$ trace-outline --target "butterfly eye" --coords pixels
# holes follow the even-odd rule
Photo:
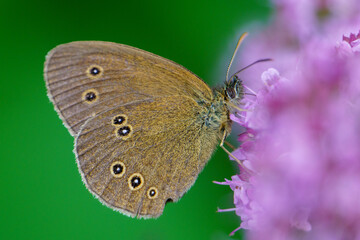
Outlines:
[[[226,90],[226,95],[227,93],[228,98],[233,99],[236,97],[236,92],[234,88],[230,87],[229,86]]]
[[[112,123],[114,126],[118,126],[124,124],[126,121],[126,116],[124,115],[118,115],[116,116],[112,119]]]
[[[120,161],[115,161],[110,167],[110,171],[113,176],[117,178],[119,178],[123,176],[125,172],[125,170],[126,168],[124,163]]]
[[[143,186],[144,180],[141,174],[137,173],[135,173],[131,175],[128,180],[129,188],[132,190],[137,190],[141,188]]]
[[[149,199],[153,199],[157,197],[158,196],[158,192],[156,188],[155,187],[151,187],[147,192],[147,195]]]
[[[90,89],[88,90],[84,92],[83,91],[82,98],[85,102],[90,104],[96,102],[98,98],[98,92],[94,89]]]
[[[97,65],[92,65],[87,69],[86,74],[87,72],[88,77],[93,78],[97,78],[101,76],[103,72],[103,68]]]

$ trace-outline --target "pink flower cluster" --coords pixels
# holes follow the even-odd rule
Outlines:
[[[261,240],[266,239],[286,240],[299,239],[339,239],[343,240],[360,239],[360,30],[360,6],[353,0],[354,8],[339,1],[274,0],[278,13],[269,27],[253,40],[249,46],[250,53],[245,50],[247,54],[257,58],[274,57],[273,67],[261,74],[262,86],[255,84],[248,91],[256,95],[247,95],[243,103],[249,111],[230,117],[246,129],[239,137],[240,147],[232,153],[246,168],[239,165],[239,173],[222,183],[230,186],[234,193],[235,208],[221,211],[234,210],[241,220],[240,228],[247,229],[247,239]],[[266,49],[267,55],[261,57],[259,49]],[[268,49],[269,42],[274,43],[276,47]],[[269,33],[269,28],[271,33],[269,39],[263,36]],[[334,36],[342,30],[344,35]],[[345,32],[353,27],[353,33]],[[331,26],[338,28],[331,31]],[[283,33],[284,28],[289,32]]]

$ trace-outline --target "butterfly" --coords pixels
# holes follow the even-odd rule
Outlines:
[[[228,152],[223,146],[225,138],[231,131],[230,113],[238,108],[237,104],[244,97],[244,88],[241,80],[235,75],[226,80],[224,87],[212,89],[197,76],[182,66],[159,56],[130,46],[108,42],[94,41],[80,41],[60,45],[50,51],[46,57],[44,69],[44,76],[49,97],[62,121],[75,140],[74,152],[79,170],[86,187],[105,205],[122,213],[134,217],[153,218],[161,215],[167,202],[176,202],[192,186],[219,143]],[[238,43],[237,48],[246,34],[243,34]]]

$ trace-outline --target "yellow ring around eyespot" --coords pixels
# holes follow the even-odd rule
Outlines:
[[[94,79],[98,78],[102,76],[104,71],[102,67],[98,65],[94,64],[93,65],[89,65],[91,66],[87,68],[86,73],[86,74],[89,78]],[[91,70],[95,68],[100,72],[95,75],[91,73]]]
[[[125,140],[131,137],[132,136],[132,132],[133,132],[132,126],[127,124],[128,125],[120,125],[119,127],[115,128],[115,131],[114,132],[117,138],[119,138],[123,140]],[[123,136],[119,135],[118,131],[122,128],[124,127],[129,127],[130,131],[127,135]]]
[[[112,163],[110,167],[110,171],[113,177],[114,176],[115,178],[119,178],[121,177],[125,174],[126,168],[125,164],[123,162],[119,161],[116,161]],[[115,174],[113,171],[113,167],[118,164],[122,166],[122,172],[118,174]]]
[[[138,190],[142,187],[144,183],[144,179],[142,175],[139,173],[133,173],[128,179],[128,183],[130,190],[134,190],[132,191]],[[140,185],[139,185],[135,187],[132,186],[132,182],[131,181],[134,177],[138,177],[140,180]]]
[[[99,95],[98,91],[93,88],[91,89],[89,89],[83,92],[82,95],[82,99],[85,103],[90,104],[92,104],[98,101],[99,97]],[[91,100],[86,99],[86,95],[89,93],[94,93],[95,95],[95,99]]]
[[[147,192],[147,197],[150,199],[154,199],[158,197],[158,191],[156,187],[150,187]],[[153,196],[150,195],[150,193],[153,189],[155,191],[155,195]]]
[[[128,119],[127,115],[123,114],[119,114],[115,116],[111,119],[111,124],[116,127],[121,127],[127,123],[127,117]],[[120,124],[114,124],[114,119],[118,117],[123,117],[124,119],[124,121]]]

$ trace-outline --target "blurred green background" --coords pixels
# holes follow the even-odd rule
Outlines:
[[[75,162],[73,151],[73,139],[62,124],[47,97],[43,76],[43,63],[47,52],[59,44],[77,40],[103,40],[131,45],[154,53],[179,63],[198,75],[211,85],[221,84],[225,76],[227,65],[238,38],[244,30],[252,32],[252,28],[243,28],[255,21],[266,21],[271,10],[266,1],[236,1],[232,0],[204,1],[187,0],[183,1],[68,1],[13,0],[0,2],[0,58],[2,72],[0,94],[1,125],[0,210],[0,239],[218,239],[231,239],[228,235],[231,231],[239,226],[239,220],[234,212],[224,213],[216,213],[217,208],[233,208],[233,195],[229,187],[217,185],[211,181],[232,177],[236,170],[222,149],[217,151],[190,191],[177,203],[168,204],[160,218],[147,220],[129,218],[104,206],[90,194],[83,184]],[[234,238],[241,238],[242,232],[237,232]]]

